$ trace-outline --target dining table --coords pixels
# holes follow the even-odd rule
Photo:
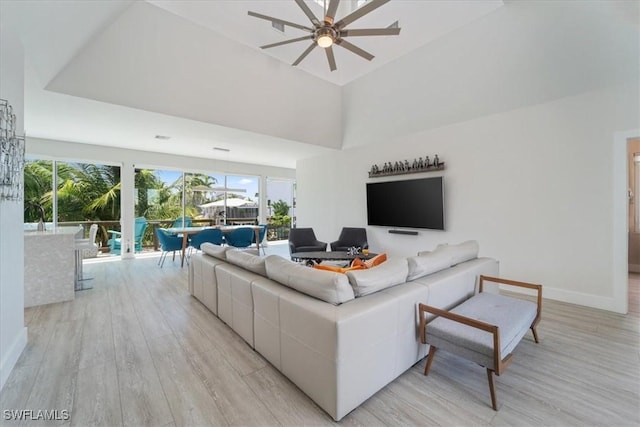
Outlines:
[[[260,245],[259,236],[262,226],[254,225],[236,225],[234,226],[225,225],[221,226],[206,226],[200,227],[196,226],[186,227],[173,227],[165,229],[169,233],[176,235],[182,235],[181,262],[181,267],[184,266],[185,255],[187,246],[188,246],[189,236],[196,234],[205,229],[220,229],[225,234],[229,233],[238,228],[252,228],[255,234],[255,240],[258,251],[260,250]]]

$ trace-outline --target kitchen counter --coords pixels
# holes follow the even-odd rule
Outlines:
[[[75,276],[75,239],[82,237],[82,229],[78,227],[50,227],[46,231],[24,230],[24,249],[25,253],[24,260],[24,297],[25,307],[28,307],[70,300],[74,300]]]

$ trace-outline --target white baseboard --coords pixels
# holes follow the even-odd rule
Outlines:
[[[585,306],[593,308],[605,310],[623,314],[626,314],[621,307],[621,302],[616,300],[610,296],[602,296],[571,291],[554,288],[543,288],[543,298],[547,298],[563,302]]]
[[[17,335],[7,350],[0,363],[0,391],[3,388],[11,372],[22,352],[26,346],[28,340],[27,327],[24,327]]]
[[[628,264],[628,268],[629,272],[640,273],[640,265],[638,264]]]
[[[608,297],[571,291],[543,286],[543,299],[547,299],[569,303],[624,314],[626,314],[621,307],[621,302],[616,300],[612,297]],[[503,289],[513,292],[528,295],[535,295],[535,291],[527,289],[516,288],[511,286],[507,286]],[[543,305],[543,314],[544,312],[544,303]]]

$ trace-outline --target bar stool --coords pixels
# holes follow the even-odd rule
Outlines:
[[[92,277],[84,277],[83,272],[83,254],[85,250],[92,250],[95,246],[94,240],[95,240],[95,232],[97,229],[97,224],[92,224],[90,232],[90,237],[93,233],[94,238],[92,239],[76,238],[75,241],[75,285],[74,290],[77,291],[92,289],[93,286],[84,283],[91,280],[94,278]],[[82,232],[82,226],[80,226]]]

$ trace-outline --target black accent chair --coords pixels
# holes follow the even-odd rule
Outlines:
[[[362,249],[368,249],[367,235],[365,228],[343,227],[338,240],[330,243],[331,251],[347,251],[351,247],[359,247]]]
[[[289,233],[289,237],[288,241],[289,245],[290,255],[297,252],[327,251],[327,242],[318,241],[312,228],[292,228]]]

